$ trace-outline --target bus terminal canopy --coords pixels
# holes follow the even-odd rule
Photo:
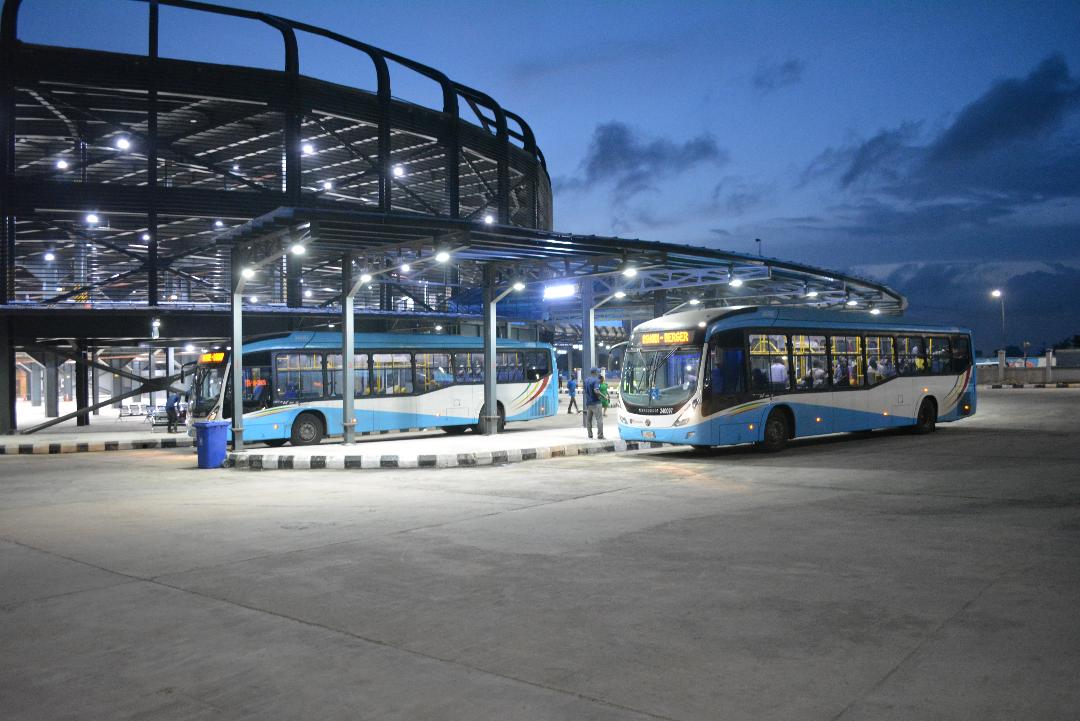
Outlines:
[[[646,318],[654,316],[653,294],[663,292],[668,308],[685,303],[722,306],[792,304],[890,314],[902,313],[907,300],[894,290],[874,282],[807,265],[701,247],[591,235],[578,235],[494,224],[490,222],[304,208],[281,208],[224,232],[217,242],[232,246],[234,273],[249,270],[245,285],[251,295],[273,296],[272,277],[260,278],[259,267],[277,266],[283,257],[303,267],[292,276],[303,279],[304,294],[298,281],[288,294],[289,305],[311,304],[311,298],[325,306],[340,304],[342,259],[350,258],[362,297],[384,284],[396,287],[395,293],[419,299],[429,287],[444,287],[459,312],[479,311],[479,295],[471,296],[468,289],[482,289],[484,267],[489,268],[498,287],[515,291],[505,315],[522,320],[581,320],[580,304],[588,295],[622,318]],[[435,310],[420,303],[415,310]]]
[[[669,304],[746,305],[801,304],[866,313],[901,313],[907,301],[885,286],[807,266],[689,246],[606,237],[573,235],[496,224],[489,216],[475,222],[434,217],[283,207],[222,233],[218,242],[229,247],[231,263],[232,387],[242,388],[243,311],[245,299],[272,292],[284,276],[287,306],[301,306],[313,286],[321,287],[323,306],[340,305],[344,388],[342,395],[345,443],[354,441],[353,377],[355,305],[357,294],[396,285],[400,294],[424,304],[429,295],[415,290],[433,284],[458,306],[470,304],[477,289],[482,313],[485,368],[495,368],[496,307],[506,296],[517,296],[506,304],[538,321],[572,314],[582,319],[583,367],[593,364],[595,315],[602,305],[619,303],[624,317],[641,311],[642,301],[662,293],[664,313]],[[486,373],[481,425],[487,433],[497,433],[496,374]],[[233,393],[233,448],[243,449],[242,396]]]

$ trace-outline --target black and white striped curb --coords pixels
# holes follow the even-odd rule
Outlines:
[[[662,448],[666,443],[614,440],[531,448],[440,454],[420,454],[400,455],[394,454],[310,455],[298,456],[276,453],[229,452],[224,466],[240,470],[299,470],[322,469],[351,470],[470,467],[496,465],[543,459],[622,452]]]
[[[1080,383],[990,383],[991,389],[1080,389]]]
[[[150,449],[192,447],[193,439],[183,436],[152,439],[125,440],[49,441],[23,442],[0,442],[0,455],[46,455],[72,453]]]

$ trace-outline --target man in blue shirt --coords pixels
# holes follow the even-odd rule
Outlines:
[[[568,414],[580,411],[577,404],[576,395],[578,384],[572,369],[571,374],[567,383],[567,388],[569,396]]]
[[[178,394],[170,390],[167,397],[166,412],[168,422],[167,433],[174,433],[178,432],[178,424],[179,412],[178,405],[180,400]]]
[[[590,376],[584,382],[583,398],[585,406],[585,423],[589,438],[593,438],[593,423],[595,419],[599,439],[604,439],[603,420],[603,410],[601,393],[599,387],[600,383],[598,375],[599,371],[595,367],[590,370]]]

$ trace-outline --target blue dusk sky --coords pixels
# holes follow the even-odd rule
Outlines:
[[[987,352],[1000,345],[999,308],[988,292],[996,286],[1006,291],[1010,344],[1054,342],[1080,332],[1080,2],[812,3],[643,2],[617,3],[291,1],[227,2],[327,27],[433,66],[459,81],[485,91],[529,122],[547,159],[555,193],[555,229],[696,244],[753,253],[761,237],[765,254],[876,278],[909,295],[913,319],[962,323],[977,330],[977,346]],[[20,34],[25,40],[144,53],[145,5],[121,0],[24,0]],[[280,43],[271,30],[174,9],[162,9],[163,56],[281,68]],[[303,73],[365,88],[373,87],[373,72],[353,55],[325,44],[301,44]],[[437,106],[436,87],[399,72],[391,79],[398,97]]]

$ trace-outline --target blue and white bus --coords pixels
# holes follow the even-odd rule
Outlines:
[[[793,307],[727,307],[670,314],[639,325],[633,332],[624,357],[619,416],[620,436],[626,440],[646,440],[705,447],[753,442],[766,450],[782,450],[791,438],[906,426],[919,433],[933,432],[937,422],[953,421],[975,414],[976,396],[970,331],[960,328],[911,324],[871,315]]]
[[[481,337],[356,333],[355,338],[355,430],[359,433],[439,427],[448,433],[462,433],[478,424],[484,400],[484,357]],[[243,351],[244,440],[277,446],[289,442],[295,445],[317,444],[327,436],[343,435],[341,394],[342,382],[341,335],[333,332],[294,332],[246,342]],[[506,422],[531,420],[556,414],[558,407],[558,387],[554,380],[555,358],[551,345],[498,339],[496,349],[498,414],[500,431]],[[191,419],[226,419],[232,414],[231,353],[219,350],[201,354],[192,387]]]

